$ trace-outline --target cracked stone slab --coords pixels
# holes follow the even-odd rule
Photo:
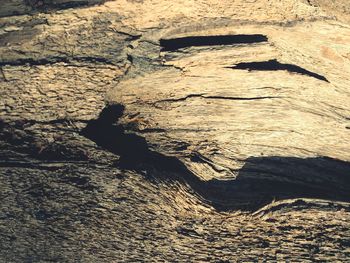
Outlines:
[[[321,0],[233,1],[182,0],[178,1],[134,0],[106,1],[55,0],[33,1],[3,0],[0,14],[0,262],[112,262],[116,261],[183,262],[253,262],[258,259],[275,262],[347,261],[350,256],[349,243],[349,115],[349,64],[350,56],[348,15],[346,1],[336,0],[331,3]]]
[[[348,48],[336,40],[328,40],[328,36],[318,33],[317,29],[320,24],[315,23],[312,27],[318,37],[312,49],[298,47],[298,54],[308,54],[308,60],[297,56],[291,57],[290,53],[299,43],[295,36],[305,34],[302,26],[282,31],[275,27],[270,30],[266,27],[261,29],[262,34],[269,31],[269,42],[258,44],[219,44],[208,47],[185,47],[182,42],[178,46],[180,50],[164,50],[160,52],[161,62],[153,62],[174,68],[165,67],[143,75],[121,81],[116,88],[109,93],[108,98],[111,102],[125,105],[125,113],[120,122],[130,130],[141,133],[157,151],[179,157],[202,179],[234,177],[243,160],[252,156],[293,156],[297,157],[328,156],[346,161],[350,160],[348,145],[350,135],[346,127],[348,121],[350,101],[349,93],[346,89],[350,68],[344,64],[343,68],[333,67],[337,63],[327,56],[318,56],[323,49],[323,38],[330,48],[337,46],[345,56]],[[280,59],[286,64],[294,64],[293,69],[303,67],[302,71],[289,72],[287,67],[278,68],[274,66],[252,70],[246,70],[239,65],[256,61],[257,65],[267,58]],[[190,158],[195,152],[206,158],[217,170],[205,164],[191,162]],[[187,144],[187,149],[177,151],[171,145],[171,141]],[[316,75],[310,71],[316,68],[312,62],[318,60]],[[346,35],[349,30],[339,28],[340,34]],[[242,26],[242,31],[245,35],[251,28]],[[320,74],[327,71],[328,82]],[[233,71],[227,65],[238,65]],[[252,28],[254,34],[259,30]],[[344,62],[350,59],[344,56]],[[133,71],[137,72],[137,64]]]

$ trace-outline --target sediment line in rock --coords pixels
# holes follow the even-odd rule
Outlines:
[[[19,59],[11,61],[1,61],[0,63],[0,67],[7,66],[23,66],[27,65],[34,66],[38,66],[51,65],[59,63],[69,63],[76,62],[97,63],[102,63],[108,65],[115,65],[118,63],[115,63],[105,58],[101,57],[78,57],[74,56],[76,57],[54,57],[36,60],[31,58],[23,59]]]

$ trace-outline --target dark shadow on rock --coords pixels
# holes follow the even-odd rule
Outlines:
[[[350,163],[326,157],[309,158],[285,157],[252,157],[248,159],[234,180],[218,180],[202,181],[185,166],[179,159],[161,154],[151,150],[144,138],[138,135],[127,133],[123,127],[117,124],[117,120],[122,116],[124,109],[123,105],[113,105],[105,108],[101,113],[98,119],[90,121],[81,133],[102,147],[120,156],[119,164],[120,168],[138,171],[143,174],[147,173],[152,178],[162,182],[175,181],[188,184],[194,191],[216,209],[220,211],[226,211],[239,209],[251,211],[259,208],[274,200],[297,198],[314,198],[338,201],[350,201]]]
[[[296,73],[309,76],[323,81],[329,82],[325,77],[316,73],[307,70],[303,68],[296,65],[290,64],[286,64],[278,62],[276,59],[272,59],[274,60],[271,60],[259,62],[240,63],[234,66],[228,68],[235,69],[243,69],[251,71],[268,71],[285,70],[289,72]]]
[[[124,106],[118,104],[105,107],[99,115],[98,119],[89,121],[86,127],[81,132],[82,135],[93,141],[98,145],[107,150],[120,156],[123,163],[131,163],[131,165],[135,165],[139,162],[144,162],[147,158],[149,154],[148,146],[146,140],[143,138],[134,134],[125,133],[125,129],[120,125],[117,124],[118,119],[122,116],[124,110]]]
[[[117,103],[117,105],[111,105],[104,108],[97,119],[89,121],[86,127],[81,132],[82,135],[93,141],[101,147],[113,153],[117,154],[120,158],[117,165],[122,168],[140,171],[156,170],[162,175],[162,171],[169,172],[173,175],[176,174],[181,174],[186,181],[197,178],[188,171],[184,164],[174,157],[169,157],[150,150],[146,140],[141,136],[131,133],[127,133],[124,127],[116,122],[122,115],[125,107]],[[188,175],[192,178],[184,178]]]
[[[229,210],[237,208],[241,209],[254,210],[259,208],[274,200],[301,198],[313,198],[337,201],[350,201],[350,163],[326,157],[305,158],[272,156],[270,157],[251,157],[247,159],[245,164],[239,172],[235,180],[226,181],[212,180],[206,183],[209,194],[219,210]]]
[[[160,46],[162,47],[161,51],[175,51],[182,48],[190,47],[222,45],[246,44],[251,44],[256,43],[267,42],[268,38],[264,35],[258,34],[247,35],[241,34],[236,35],[228,35],[206,36],[193,36],[177,38],[165,39],[160,39]]]
[[[62,9],[75,8],[92,5],[97,4],[102,4],[108,0],[25,0],[26,5],[31,7],[40,11],[47,11],[51,9]]]

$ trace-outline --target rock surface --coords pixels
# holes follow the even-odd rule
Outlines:
[[[211,1],[129,1],[13,1],[5,0],[0,11],[0,254],[0,262],[132,262],[139,261],[170,262],[254,262],[259,260],[277,262],[347,262],[350,257],[350,45],[350,12],[346,1],[299,0]]]

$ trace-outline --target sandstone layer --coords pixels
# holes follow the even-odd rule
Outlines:
[[[259,262],[348,262],[350,257],[350,48],[350,12],[346,1],[298,0],[177,1],[133,0],[112,1],[48,0],[37,1],[3,0],[0,14],[0,262]]]

